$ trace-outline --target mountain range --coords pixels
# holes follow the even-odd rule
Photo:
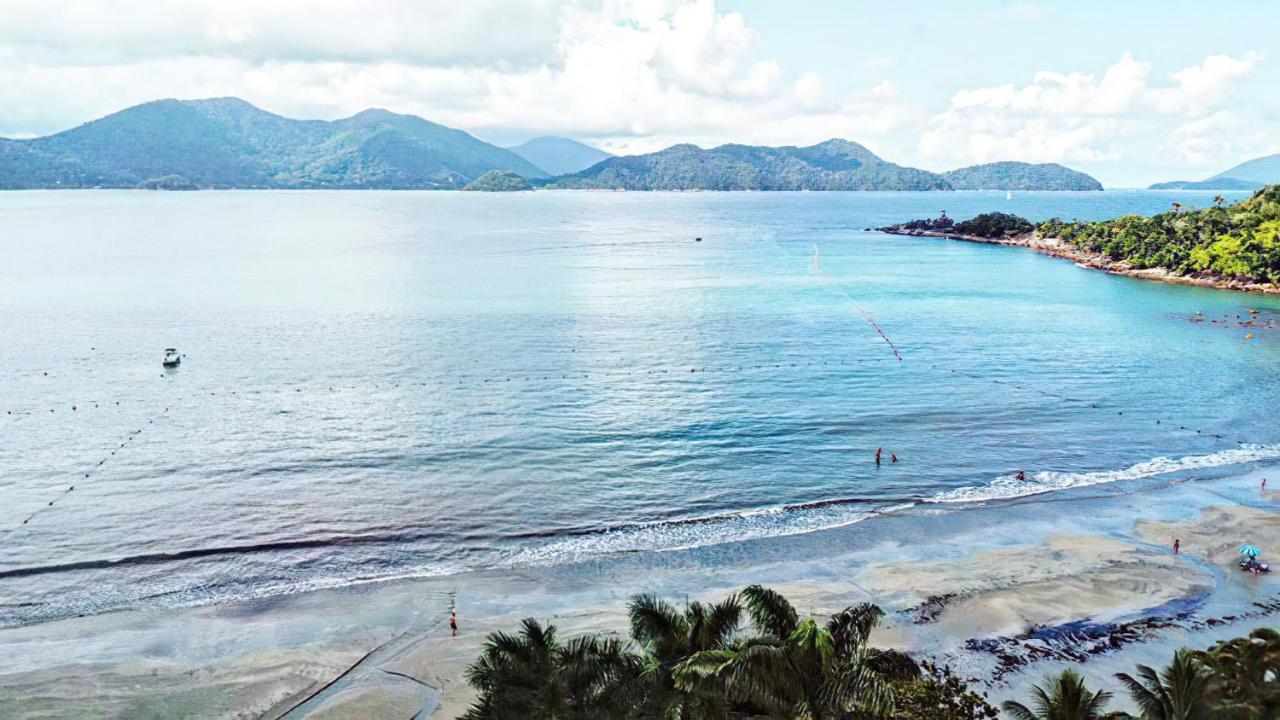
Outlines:
[[[615,156],[567,138],[541,137],[510,149],[500,148],[461,131],[416,117],[373,108],[340,120],[296,120],[267,112],[235,97],[198,100],[159,100],[135,106],[58,134],[30,139],[0,139],[0,189],[89,187],[171,189],[228,188],[354,188],[511,190],[529,187],[646,190],[950,190],[954,189],[1043,190],[1101,190],[1095,179],[1056,164],[992,163],[939,174],[888,162],[858,143],[838,138],[807,147],[729,145],[706,149],[686,143],[643,155]]]
[[[1149,189],[1191,189],[1214,190],[1255,190],[1267,185],[1280,183],[1280,154],[1273,154],[1244,162],[1207,179],[1199,181],[1175,181],[1152,184]]]
[[[204,188],[459,188],[491,169],[507,170],[534,179],[547,173],[513,152],[488,144],[466,133],[415,117],[372,108],[340,121],[296,120],[269,113],[235,97],[191,101],[161,100],[136,106],[55,135],[26,140],[0,140],[0,188],[30,188],[133,187],[167,177],[183,180]]]
[[[582,171],[614,155],[572,139],[556,136],[542,136],[508,149],[551,175],[560,175]]]

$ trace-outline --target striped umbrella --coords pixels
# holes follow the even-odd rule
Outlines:
[[[1258,548],[1250,544],[1245,544],[1240,547],[1239,552],[1242,555],[1252,558],[1258,558],[1263,552]]]

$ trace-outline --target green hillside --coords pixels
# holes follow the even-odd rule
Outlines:
[[[0,188],[79,187],[133,187],[157,178],[179,175],[198,187],[251,188],[457,188],[492,169],[508,170],[533,178],[546,174],[515,154],[479,140],[466,133],[412,116],[372,109],[338,121],[296,120],[269,113],[237,98],[221,98],[195,101],[162,100],[139,105],[64,132],[42,138],[0,141]]]
[[[552,179],[547,187],[571,188],[645,190],[950,190],[950,185],[936,174],[887,162],[859,144],[843,140],[831,140],[811,147],[775,147],[726,145],[707,150],[691,144],[678,145],[650,154],[610,158],[583,171]]]
[[[1032,164],[1021,162],[999,162],[966,167],[941,174],[957,190],[1008,190],[1031,191],[1099,191],[1104,188],[1095,178],[1055,163]]]
[[[1234,205],[1224,205],[1220,200],[1215,206],[1196,211],[1182,212],[1179,207],[1152,217],[1132,215],[1105,222],[1064,222],[1053,219],[1037,228],[1043,236],[1059,238],[1087,250],[1103,254],[1113,260],[1124,261],[1136,268],[1163,268],[1182,275],[1203,273],[1244,280],[1271,283],[1280,282],[1280,184],[1258,190],[1253,196]]]

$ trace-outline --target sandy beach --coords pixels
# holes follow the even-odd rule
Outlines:
[[[1274,512],[1275,494],[1258,494],[1255,475],[1193,482],[1156,483],[1131,494],[1090,488],[1053,501],[1053,520],[1038,502],[993,503],[955,511],[908,512],[825,531],[731,546],[601,558],[578,564],[384,582],[218,606],[115,613],[0,630],[0,648],[9,661],[0,678],[6,717],[376,718],[385,717],[454,718],[474,699],[464,675],[488,632],[512,628],[529,615],[555,623],[563,633],[625,633],[625,605],[630,594],[649,590],[674,599],[715,599],[756,581],[783,591],[803,613],[823,616],[855,602],[875,601],[889,613],[873,641],[948,663],[997,699],[1016,695],[1044,673],[1062,666],[1077,666],[1101,686],[1115,686],[1109,674],[1134,662],[1158,662],[1179,646],[1201,646],[1274,622],[1280,588],[1272,577],[1240,573],[1233,550],[1243,540],[1265,547],[1280,547],[1280,516]],[[451,638],[446,623],[451,602],[458,605],[462,632]],[[1170,550],[1173,537],[1181,540],[1180,556]],[[924,547],[917,544],[923,528],[931,538]]]

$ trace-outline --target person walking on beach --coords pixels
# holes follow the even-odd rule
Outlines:
[[[450,624],[451,632],[452,636],[456,637],[458,631],[458,627],[456,611],[451,611]]]
[[[878,467],[881,463],[882,455],[882,448],[878,448],[875,454],[875,463]]]
[[[1180,540],[1176,537],[1173,544],[1173,551],[1175,555],[1179,555],[1180,545]]]

